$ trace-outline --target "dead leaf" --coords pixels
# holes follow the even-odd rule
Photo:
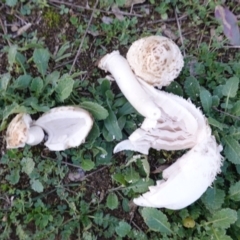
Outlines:
[[[221,20],[220,21],[224,28],[223,29],[224,34],[228,39],[230,42],[230,44],[236,46],[236,45],[240,45],[240,33],[238,25],[236,16],[227,8],[225,6],[225,8],[219,5],[215,7],[215,18],[219,20]]]

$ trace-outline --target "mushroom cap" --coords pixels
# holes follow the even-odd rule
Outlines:
[[[170,39],[162,36],[150,36],[138,40],[133,43],[127,53],[127,59],[132,69],[138,77],[150,84],[156,86],[160,88],[168,85],[178,76],[181,71],[184,64],[183,57],[178,46]]]
[[[23,113],[19,113],[13,118],[9,125],[7,129],[6,136],[7,148],[17,148],[24,147],[28,139],[28,136],[30,125],[32,121],[30,115]]]
[[[45,144],[50,150],[55,151],[59,151],[78,146],[85,141],[85,139],[92,127],[93,123],[92,117],[89,112],[79,107],[71,106],[66,106],[62,107],[57,107],[52,109],[41,116],[33,125],[39,126],[44,129],[44,130],[48,135],[48,139]]]

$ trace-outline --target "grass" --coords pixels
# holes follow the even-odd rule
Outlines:
[[[6,0],[0,4],[1,25],[0,54],[0,114],[1,126],[0,191],[0,239],[37,239],[139,239],[193,239],[219,239],[223,240],[240,239],[240,183],[239,179],[240,169],[240,123],[240,95],[238,90],[240,74],[239,51],[228,48],[226,39],[219,41],[217,37],[223,36],[221,27],[214,17],[214,9],[221,1],[182,1],[166,0],[160,2],[151,0],[141,5],[134,5],[132,12],[122,6],[125,1],[115,0],[89,1],[89,8],[85,6],[86,1],[61,4],[57,0],[47,1],[30,1]],[[120,140],[125,139],[139,126],[143,119],[132,107],[121,93],[115,83],[110,83],[96,66],[97,61],[105,54],[114,50],[120,50],[124,55],[133,41],[141,37],[158,34],[172,35],[185,55],[185,66],[178,79],[164,90],[190,99],[196,106],[200,107],[207,118],[217,141],[223,145],[224,164],[212,187],[207,190],[199,200],[187,208],[177,211],[136,207],[132,203],[133,198],[147,191],[149,185],[153,185],[157,179],[161,179],[161,173],[152,173],[148,177],[148,167],[153,171],[158,167],[172,162],[181,156],[181,152],[151,151],[149,156],[140,156],[133,152],[129,152],[113,155],[113,148]],[[38,116],[55,106],[75,105],[80,106],[91,112],[95,120],[93,128],[84,144],[79,147],[59,152],[51,152],[42,145],[20,149],[7,150],[5,140],[6,127],[16,113],[23,112]],[[18,37],[15,32],[11,32],[11,25],[25,22],[32,22],[31,28]],[[122,10],[117,16],[110,6],[114,3]],[[239,12],[239,7],[229,2],[229,8],[235,12]],[[211,29],[217,30],[214,36],[209,35]]]

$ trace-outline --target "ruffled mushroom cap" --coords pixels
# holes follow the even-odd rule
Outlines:
[[[22,113],[18,113],[12,120],[9,125],[7,129],[6,136],[7,148],[17,148],[24,147],[26,143],[30,145],[35,145],[39,143],[43,140],[44,136],[44,133],[42,129],[38,127],[31,127],[32,121],[32,120],[29,114]]]
[[[181,71],[184,64],[183,57],[178,46],[170,39],[162,36],[150,36],[138,40],[133,43],[129,50],[127,54],[127,59],[132,69],[136,75],[151,85],[156,86],[160,88],[168,85],[178,76]]]
[[[90,113],[83,109],[79,107],[69,106],[63,107],[57,107],[52,109],[48,112],[42,115],[33,125],[43,128],[48,135],[48,139],[45,144],[50,150],[55,151],[59,151],[78,146],[85,141],[85,139],[92,127],[93,123],[92,117],[91,117]]]

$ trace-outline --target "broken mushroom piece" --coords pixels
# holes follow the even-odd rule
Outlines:
[[[122,92],[131,104],[141,115],[150,119],[156,120],[160,117],[161,113],[159,109],[148,94],[145,92],[132,71],[126,59],[117,51],[113,51],[113,52],[104,56],[99,62],[98,67],[103,70],[110,72],[113,76]]]
[[[183,57],[179,48],[171,39],[161,36],[150,36],[138,40],[133,43],[127,53],[127,59],[133,71],[137,76],[151,85],[156,86],[159,88],[169,85],[180,73],[184,64]]]
[[[57,107],[52,109],[44,114],[36,121],[35,121],[34,125],[42,128],[48,135],[48,139],[45,144],[50,150],[55,151],[59,151],[78,146],[85,141],[85,139],[91,129],[93,124],[93,120],[89,112],[79,107],[71,106],[65,106],[63,107]]]
[[[162,172],[163,180],[157,181],[157,186],[150,186],[148,192],[139,197],[134,199],[134,203],[140,206],[148,207],[165,208],[175,210],[181,209],[187,207],[201,197],[201,196],[213,182],[220,171],[220,168],[222,164],[222,157],[220,154],[222,147],[218,146],[214,137],[211,136],[198,144],[185,154],[169,167]]]
[[[12,120],[9,125],[7,129],[6,136],[7,148],[11,149],[12,148],[17,148],[24,147],[26,143],[27,144],[32,145],[36,145],[40,143],[43,139],[44,137],[44,133],[41,127],[37,126],[32,126],[33,121],[32,120],[29,114],[23,113],[18,113]]]

